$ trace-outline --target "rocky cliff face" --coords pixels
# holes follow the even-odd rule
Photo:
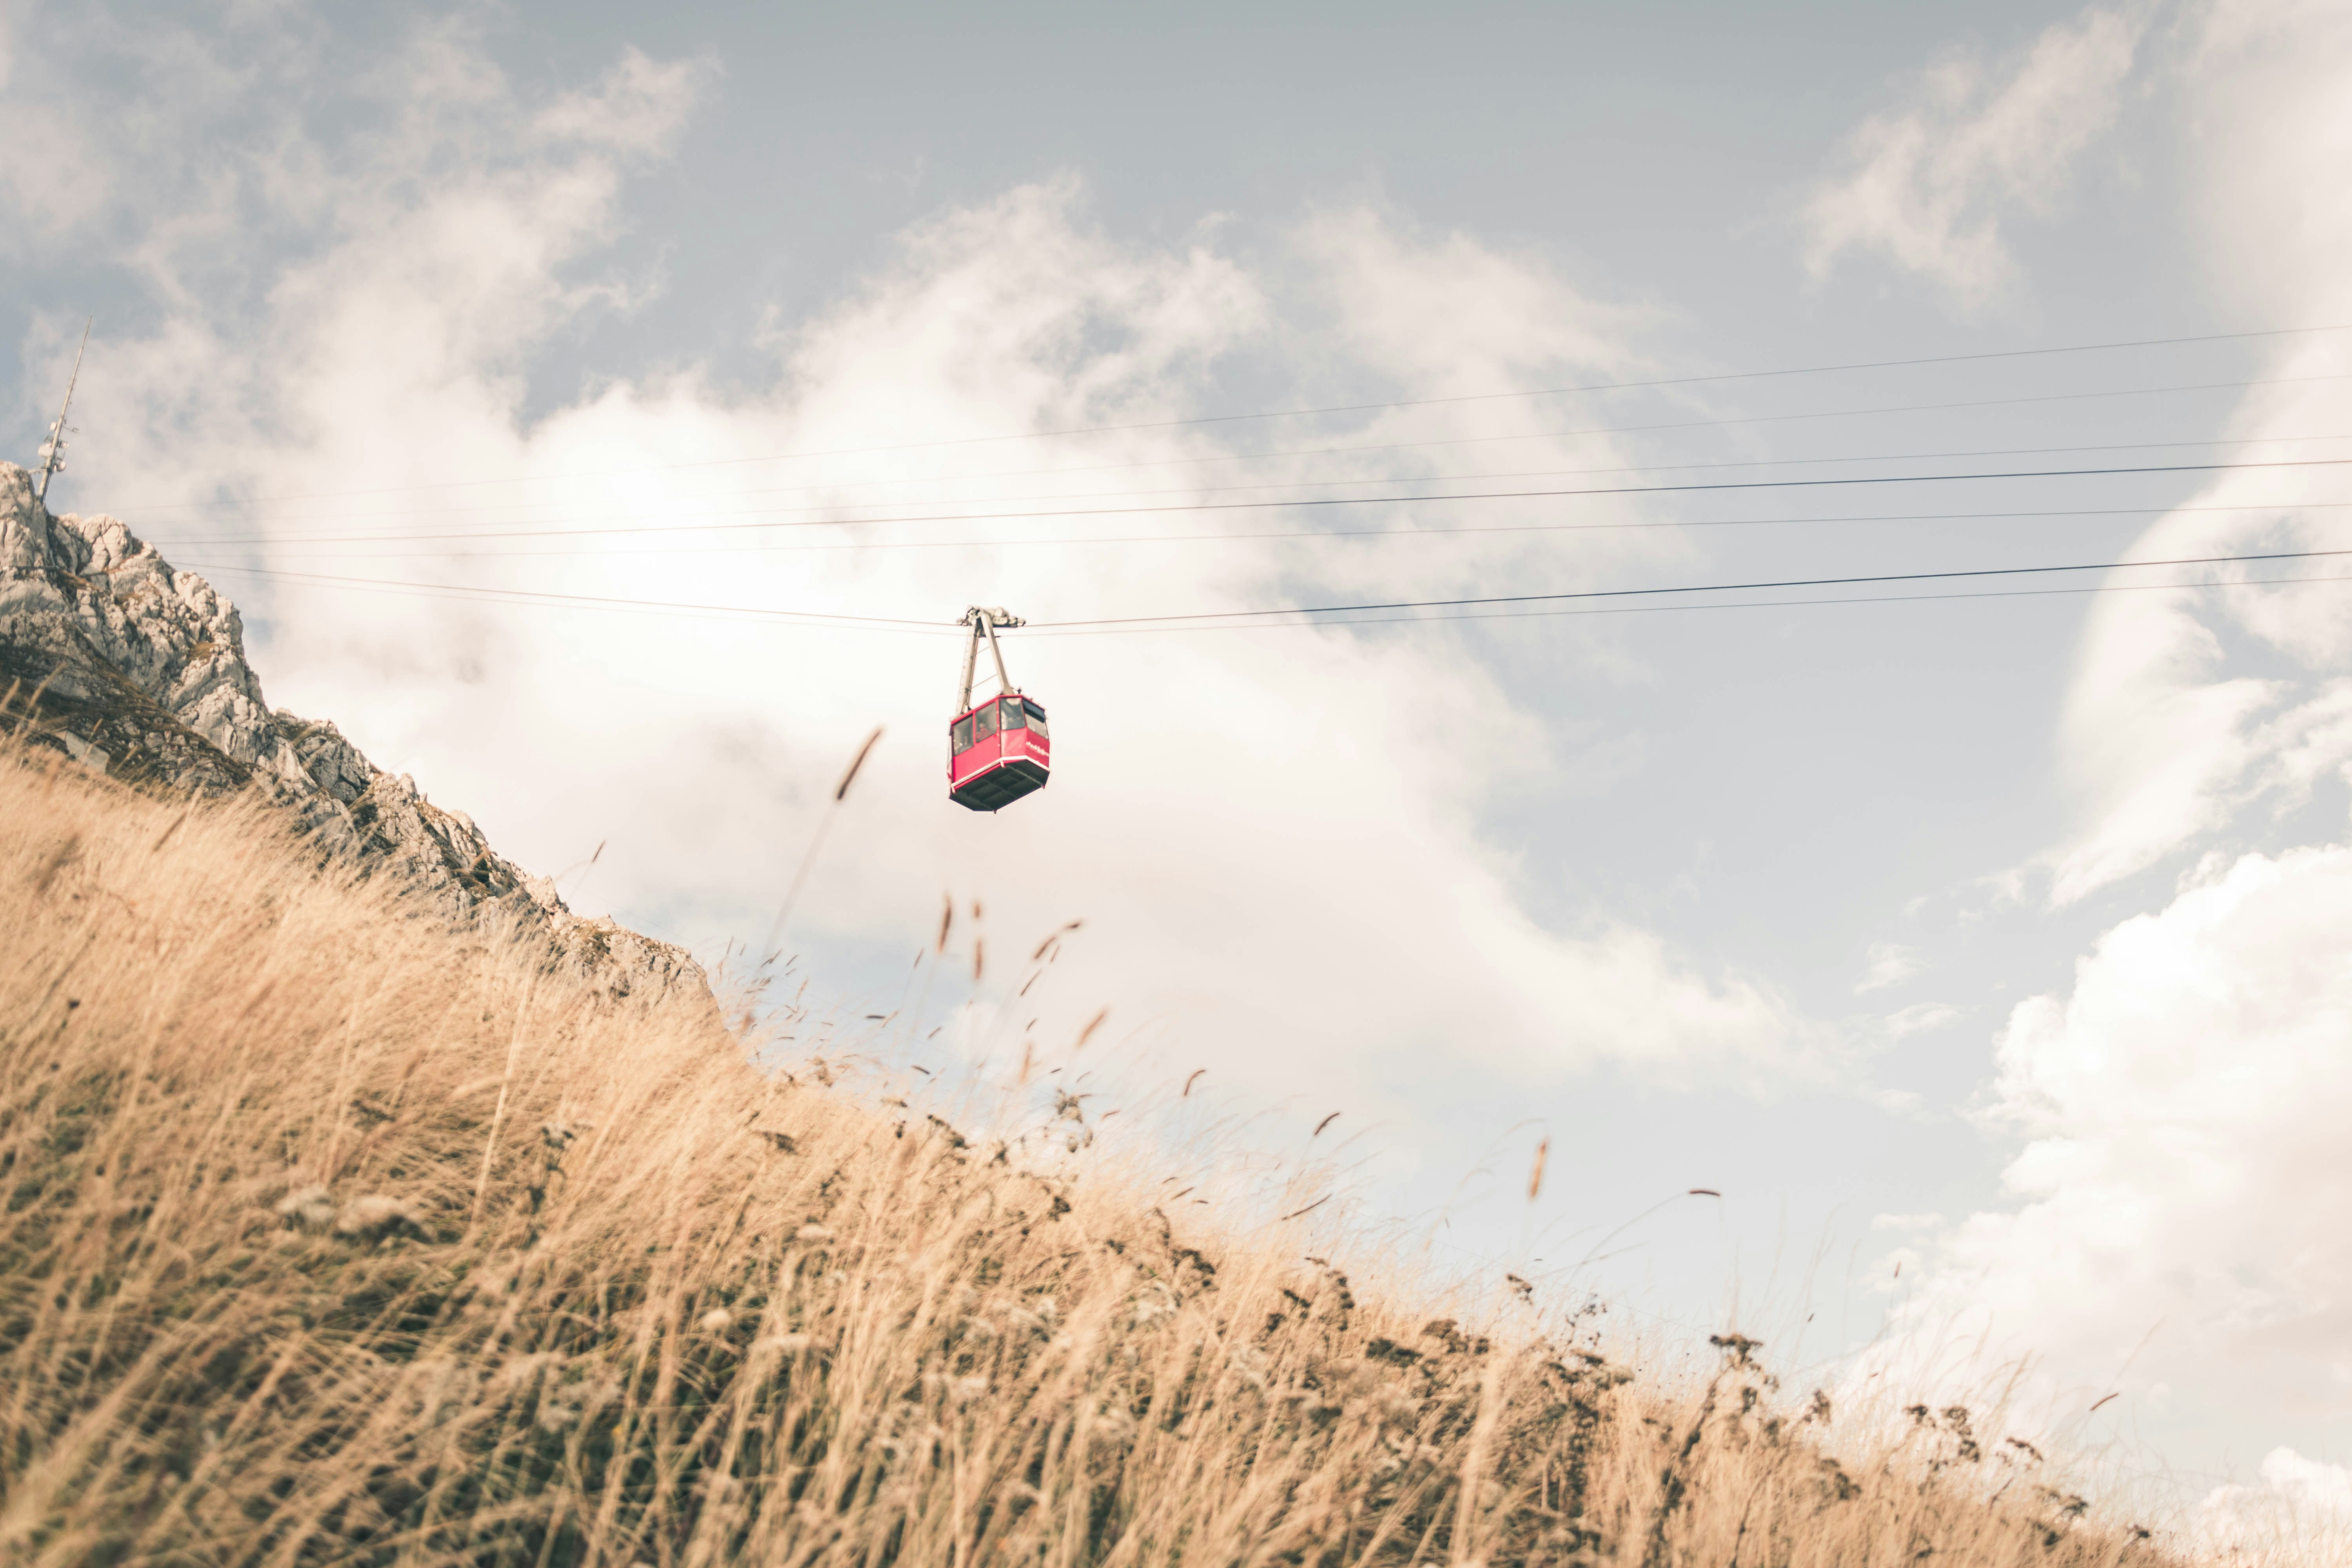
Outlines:
[[[244,653],[238,611],[200,577],[177,571],[112,517],[51,517],[36,499],[26,469],[0,461],[0,726],[30,729],[30,741],[127,782],[213,797],[257,789],[323,849],[415,885],[456,919],[496,908],[546,931],[555,950],[618,995],[685,985],[708,994],[704,973],[682,949],[569,910],[549,880],[530,876],[493,852],[471,819],[423,800],[410,777],[382,773],[331,724],[270,710]]]

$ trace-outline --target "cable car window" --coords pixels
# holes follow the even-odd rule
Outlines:
[[[1033,702],[1024,703],[1027,719],[1027,727],[1035,732],[1041,739],[1049,737],[1045,714],[1041,707]]]
[[[973,715],[975,741],[984,740],[993,736],[997,730],[995,704],[992,704]]]
[[[952,751],[959,754],[967,750],[973,744],[972,721],[969,717],[956,722],[952,727]]]
[[[1022,704],[1019,699],[1009,698],[1003,700],[1003,728],[1009,730],[1025,728]]]

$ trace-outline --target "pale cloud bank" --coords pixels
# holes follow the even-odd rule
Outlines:
[[[2114,594],[2093,607],[2058,734],[2061,765],[2080,803],[2079,827],[2041,859],[2054,902],[2069,903],[2184,852],[2200,852],[2205,838],[2298,806],[2352,760],[2352,681],[2340,673],[2352,651],[2352,599],[2336,581],[2342,568],[2325,563],[2283,563],[2236,576],[2318,578],[2307,589]],[[2315,324],[2352,321],[2352,286],[2342,267],[2352,226],[2352,18],[2342,10],[2290,4],[2219,5],[2203,15],[2199,47],[2182,68],[2183,111],[2201,127],[2194,224],[2234,308],[2266,323]],[[2125,554],[2153,558],[2336,548],[2346,541],[2339,482],[2326,468],[2224,474],[2149,530]],[[2278,339],[2257,374],[2275,384],[2252,389],[2225,433],[2249,443],[2234,449],[2243,458],[2326,457],[2333,449],[2294,438],[2352,429],[2352,334],[2328,332]]]
[[[580,142],[646,155],[667,153],[684,131],[696,106],[713,84],[719,68],[709,61],[657,61],[631,47],[593,88],[565,92],[531,117],[532,132],[554,142]]]
[[[2352,1083],[2341,1068],[2352,1027],[2352,973],[2342,934],[2352,923],[2352,848],[2337,845],[2221,862],[2162,910],[2119,924],[2079,963],[2071,994],[2038,996],[2017,1006],[2001,1036],[1985,1121],[2023,1142],[2003,1175],[2018,1206],[1976,1213],[1900,1257],[1909,1286],[1890,1339],[1868,1363],[1960,1394],[1983,1386],[1996,1364],[2027,1368],[2011,1400],[2018,1419],[2050,1430],[2077,1425],[2102,1395],[2120,1392],[2106,1418],[2135,1425],[2199,1399],[2325,1422],[2352,1417],[2352,1164],[2343,1159],[2343,1127],[2352,1123]]]
[[[1923,965],[1916,950],[1905,944],[1888,942],[1872,944],[1866,954],[1867,966],[1864,977],[1855,986],[1856,994],[1863,994],[1898,984],[1916,974]]]
[[[1980,301],[2011,282],[2017,269],[2001,226],[2012,213],[2047,214],[2064,190],[2075,160],[2111,126],[2139,37],[2141,25],[2115,11],[2095,10],[2043,31],[2011,70],[1998,73],[1975,56],[1956,56],[1923,73],[1912,85],[1911,102],[1872,117],[1853,132],[1843,151],[1843,169],[1817,188],[1804,207],[1807,266],[1820,279],[1849,252],[1873,256],[1937,284],[1966,302]]]
[[[2257,1483],[2218,1486],[2201,1501],[2193,1520],[2192,1539],[2201,1549],[2240,1562],[2252,1561],[2284,1568],[2329,1568],[2342,1562],[2345,1542],[2352,1533],[2352,1469],[2308,1458],[2284,1446],[2270,1452],[2262,1462]]]
[[[1965,1016],[1965,1010],[1952,1005],[1930,1002],[1913,1005],[1887,1016],[1883,1023],[1890,1039],[1899,1039],[1943,1028]]]
[[[2343,1428],[2352,1405],[2352,1168],[2343,1153],[2352,1093],[2343,1065],[2352,1032],[2352,833],[2339,809],[2309,825],[2314,802],[2343,803],[2352,763],[2352,609],[2338,564],[2276,563],[2240,577],[2322,579],[2302,587],[2116,593],[2090,606],[2053,740],[2060,776],[2075,803],[2073,830],[1997,881],[2060,909],[2098,895],[2137,897],[2147,910],[2112,926],[2078,962],[2071,988],[2018,1005],[2000,1037],[1983,1123],[2015,1148],[2003,1176],[2012,1202],[1967,1216],[1886,1258],[1904,1264],[1892,1335],[1864,1364],[1969,1392],[2024,1368],[2010,1396],[2017,1418],[2095,1439],[2230,1412],[2235,1423]],[[2229,307],[2261,325],[2352,321],[2352,291],[2342,268],[2352,227],[2352,19],[2338,7],[2236,3],[2187,12],[2166,85],[2180,121],[2199,127],[2186,226],[2200,239]],[[1825,252],[1871,246],[1967,295],[1997,286],[2009,265],[1990,205],[1971,221],[1969,201],[2035,188],[2105,124],[2133,49],[2133,27],[2098,11],[2046,33],[2015,79],[1946,153],[1932,132],[1966,93],[1936,88],[1927,107],[1864,127],[1864,174],[1824,193]],[[2351,542],[2328,470],[2284,468],[2221,475],[2120,552],[2143,558],[2343,548]],[[2187,1522],[2214,1550],[2275,1552],[2280,1563],[2341,1560],[2347,1474],[2335,1465],[2279,1447],[2252,1483],[2216,1489]],[[2273,340],[2228,429],[2248,459],[2334,455],[2298,438],[2352,428],[2352,341],[2320,332]],[[2018,147],[2042,123],[2049,156],[2027,177],[1992,151],[1997,123]]]

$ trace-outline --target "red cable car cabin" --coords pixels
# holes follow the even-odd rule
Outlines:
[[[1045,786],[1049,777],[1049,747],[1045,711],[1011,686],[995,633],[998,626],[1019,626],[1024,621],[1003,609],[972,606],[962,619],[971,629],[956,707],[959,714],[950,724],[950,793],[951,800],[971,810],[993,812]],[[995,667],[1000,695],[973,707],[971,696],[980,647],[985,640]]]
[[[950,798],[971,810],[993,812],[1045,786],[1048,780],[1050,750],[1045,711],[1040,705],[1016,693],[990,700],[959,717],[950,724]]]

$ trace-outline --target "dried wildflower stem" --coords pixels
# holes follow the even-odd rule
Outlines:
[[[1475,1555],[1478,1493],[1487,1468],[1488,1453],[1500,1409],[1503,1359],[1489,1354],[1479,1380],[1476,1409],[1468,1443],[1465,1447],[1449,1562],[1456,1568],[1472,1561]]]
[[[503,1071],[500,1076],[498,1097],[484,1143],[480,1173],[477,1182],[469,1224],[478,1224],[489,1181],[493,1161],[524,1037],[524,1028],[538,985],[539,976],[535,970],[529,979],[509,1035]]]

